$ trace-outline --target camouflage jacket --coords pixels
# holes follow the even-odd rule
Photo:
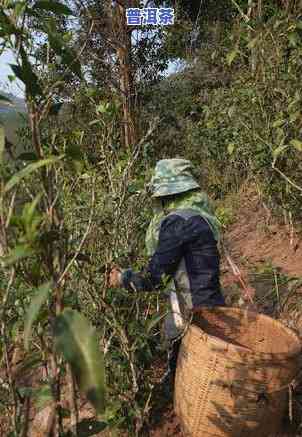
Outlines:
[[[162,220],[160,227],[157,247],[146,268],[142,272],[136,273],[129,269],[124,271],[122,277],[124,287],[130,290],[143,291],[154,291],[160,287],[167,276],[174,279],[177,288],[185,298],[189,308],[194,308],[205,305],[210,306],[225,304],[220,290],[219,275],[219,253],[216,240],[209,224],[198,212],[190,210],[180,210],[172,212]]]

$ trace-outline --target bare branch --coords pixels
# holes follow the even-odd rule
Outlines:
[[[77,249],[75,253],[58,280],[58,285],[61,283],[77,258],[86,240],[91,228],[94,211],[95,197],[95,187],[93,182],[92,196],[91,203],[91,210],[88,224],[85,232]]]

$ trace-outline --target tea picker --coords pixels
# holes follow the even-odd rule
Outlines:
[[[191,162],[186,159],[161,159],[156,165],[150,185],[151,196],[154,201],[153,208],[153,217],[146,233],[146,247],[150,259],[145,269],[140,272],[135,272],[130,268],[123,271],[115,268],[111,271],[109,283],[110,287],[123,287],[131,291],[150,291],[159,290],[168,277],[169,282],[165,289],[169,291],[171,307],[171,313],[166,317],[164,325],[165,336],[172,349],[169,360],[171,370],[175,372],[179,343],[178,339],[185,326],[184,320],[189,320],[192,313],[200,308],[226,305],[220,287],[220,257],[218,247],[220,238],[219,223],[212,210],[206,193],[202,191],[199,184],[193,174],[194,169]]]

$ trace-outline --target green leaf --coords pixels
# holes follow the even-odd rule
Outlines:
[[[298,33],[296,32],[292,32],[288,34],[288,41],[289,39],[290,46],[295,47],[297,46],[300,41],[300,38]]]
[[[83,156],[81,148],[76,144],[69,144],[66,148],[66,156],[67,156],[74,160],[78,160],[78,161],[83,159]]]
[[[62,156],[56,157],[50,157],[30,164],[25,168],[20,171],[11,178],[7,183],[4,188],[4,192],[6,192],[10,190],[24,178],[36,170],[44,166],[51,165],[60,160],[63,158],[63,154]]]
[[[43,409],[47,404],[53,400],[53,397],[51,387],[47,384],[45,384],[35,390],[34,397],[34,404],[38,411]]]
[[[29,347],[29,343],[31,336],[32,326],[37,317],[42,306],[45,302],[49,294],[51,287],[51,283],[47,282],[39,287],[36,291],[35,296],[33,297],[28,310],[26,314],[24,329],[24,340],[25,348],[27,351]]]
[[[25,245],[18,245],[13,249],[11,250],[9,254],[5,257],[2,258],[3,263],[4,261],[5,266],[10,266],[21,260],[26,258],[32,255],[33,251],[29,246]]]
[[[3,101],[7,102],[12,103],[11,99],[8,98],[8,97],[1,95],[0,96],[0,101]]]
[[[165,318],[168,313],[168,312],[163,313],[165,314],[159,314],[161,315],[156,314],[147,322],[146,327],[146,331],[148,335],[152,329],[164,318]]]
[[[229,155],[232,155],[234,151],[235,147],[235,143],[229,143],[227,146],[227,150]]]
[[[279,119],[275,121],[272,126],[274,128],[281,127],[279,126],[285,125],[283,124],[287,121],[284,119]]]
[[[25,152],[21,154],[16,158],[16,159],[24,161],[37,161],[38,159],[37,155],[35,153],[31,152]]]
[[[29,224],[32,222],[36,209],[37,206],[43,194],[39,193],[32,202],[26,204],[26,208],[24,208],[24,218],[26,223]]]
[[[40,0],[36,1],[33,7],[33,9],[40,9],[52,12],[59,15],[73,15],[73,13],[70,8],[63,4],[54,0]]]
[[[0,37],[8,36],[14,34],[18,34],[19,32],[7,15],[5,14],[3,6],[2,6],[0,10]]]
[[[10,64],[10,66],[14,73],[16,77],[17,77],[25,84],[26,88],[31,96],[34,97],[43,94],[42,90],[38,82],[38,79],[36,75],[33,71],[29,63],[23,63],[22,66]]]
[[[109,108],[109,103],[107,102],[107,103],[103,104],[105,103],[100,103],[96,108],[96,112],[99,113],[104,113],[108,112]]]
[[[290,141],[290,144],[294,146],[298,151],[302,151],[302,141],[295,139],[294,139]]]
[[[289,146],[287,145],[283,145],[278,147],[272,152],[272,153],[275,160],[276,160],[278,156],[286,150]]]
[[[255,37],[249,42],[247,46],[249,49],[253,49],[256,45],[258,40],[258,36],[256,37]]]
[[[231,66],[231,65],[235,59],[236,57],[239,53],[240,52],[236,49],[234,50],[233,50],[229,53],[227,54],[226,59],[228,65]]]
[[[67,308],[63,313],[56,318],[54,329],[54,338],[57,351],[61,353],[70,365],[80,390],[83,391],[98,413],[103,413],[105,408],[105,375],[103,354],[100,351],[95,330],[90,324],[85,317],[78,312]]]
[[[108,426],[106,422],[102,422],[98,421],[93,418],[85,418],[79,422],[77,426],[77,430],[79,437],[82,436],[88,437],[98,435]]]

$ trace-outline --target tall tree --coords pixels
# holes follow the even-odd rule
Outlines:
[[[138,110],[137,88],[144,83],[157,80],[168,64],[168,56],[162,51],[164,34],[163,30],[158,27],[147,26],[143,28],[139,26],[128,26],[126,19],[126,9],[134,7],[138,8],[143,7],[143,3],[137,0],[123,0],[115,1],[107,0],[101,3],[96,0],[77,0],[73,2],[77,8],[80,19],[79,38],[79,47],[86,41],[88,50],[84,50],[82,56],[83,64],[87,66],[87,71],[96,85],[110,89],[114,94],[119,96],[121,103],[121,136],[125,147],[129,148],[137,142],[139,136],[138,127],[139,122],[138,118],[139,108]]]

